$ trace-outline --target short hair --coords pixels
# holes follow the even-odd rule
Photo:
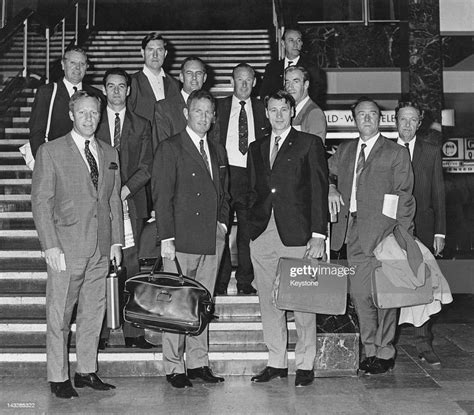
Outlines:
[[[310,75],[307,69],[302,66],[295,65],[291,65],[285,70],[285,74],[293,72],[297,70],[301,71],[303,75],[303,82],[310,81]]]
[[[355,110],[358,105],[363,102],[369,102],[374,104],[377,108],[379,116],[381,115],[381,109],[379,105],[376,101],[369,97],[365,96],[360,96],[355,103],[351,105],[351,110],[352,114],[354,117],[355,119],[356,115]]]
[[[82,54],[85,58],[87,62],[87,55],[85,50],[84,49],[80,47],[75,45],[70,45],[72,46],[67,47],[62,58],[63,62],[66,58],[66,54],[70,52],[76,52]]]
[[[303,36],[303,34],[301,30],[297,28],[293,27],[288,27],[290,28],[285,28],[284,32],[281,39],[284,41],[286,36],[288,32],[295,32],[299,33],[302,38]]]
[[[102,102],[100,98],[94,94],[90,94],[83,90],[77,90],[71,97],[69,101],[69,110],[74,113],[74,107],[76,102],[83,98],[87,98],[88,97],[96,99],[99,104],[99,113],[101,110]]]
[[[420,121],[423,120],[424,115],[424,111],[423,111],[418,103],[414,101],[399,101],[397,106],[395,109],[395,116],[396,120],[398,118],[398,114],[400,109],[409,107],[413,108],[418,112]]]
[[[213,109],[214,110],[215,110],[216,104],[215,99],[212,94],[208,91],[202,89],[200,90],[196,90],[191,93],[188,98],[186,104],[188,109],[189,109],[193,101],[199,100],[202,99],[207,99],[211,102]]]
[[[164,39],[162,35],[157,32],[152,32],[150,33],[144,37],[141,43],[141,47],[144,51],[146,48],[146,47],[150,41],[155,40],[161,40],[166,48],[167,44],[166,40]]]
[[[195,56],[188,56],[182,63],[180,68],[180,72],[183,72],[184,66],[185,68],[186,63],[193,61],[197,61],[198,62],[202,65],[204,73],[206,73],[207,72],[206,65],[199,57]]]
[[[105,72],[103,79],[103,83],[104,87],[106,87],[107,79],[109,76],[114,75],[122,76],[126,81],[127,87],[129,87],[131,83],[131,79],[129,75],[124,69],[117,67],[109,69]]]
[[[267,110],[268,108],[268,103],[270,99],[280,100],[284,100],[287,103],[289,103],[291,108],[295,108],[296,105],[295,100],[292,95],[287,92],[283,90],[280,90],[266,96],[264,99],[264,105]]]
[[[249,70],[252,74],[252,75],[255,79],[256,74],[254,68],[249,64],[245,62],[241,62],[233,68],[232,72],[232,76],[234,79],[235,75],[235,72],[239,69],[245,69]]]

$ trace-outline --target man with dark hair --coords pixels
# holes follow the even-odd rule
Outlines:
[[[124,264],[127,270],[127,276],[133,276],[139,272],[138,252],[140,236],[144,226],[144,222],[150,215],[147,208],[145,185],[150,181],[152,164],[151,135],[151,126],[149,121],[126,108],[127,98],[130,92],[130,78],[126,71],[120,68],[114,68],[106,71],[103,80],[103,91],[107,100],[107,105],[103,112],[102,118],[96,133],[97,138],[113,146],[119,153],[122,186],[121,191],[121,199],[124,206],[124,214],[129,214],[133,236],[133,246],[125,246],[123,251],[124,255]],[[123,331],[126,347],[136,347],[147,349],[153,346],[145,340],[143,329],[133,327],[130,323],[124,322]],[[100,348],[105,348],[110,331],[103,329],[101,335]],[[121,286],[125,282],[121,280]]]
[[[416,213],[414,219],[415,228],[414,233],[417,238],[436,255],[442,252],[445,244],[446,224],[445,192],[440,149],[435,145],[422,140],[416,134],[423,118],[423,112],[415,102],[399,102],[395,111],[396,123],[399,136],[397,143],[407,148],[412,162],[414,177],[414,186],[413,193],[416,203]],[[431,331],[431,319],[420,327],[414,327],[415,343],[420,359],[424,360],[431,365],[440,365],[440,360],[432,346],[433,335]]]
[[[361,138],[341,143],[336,152],[329,160],[330,185],[329,192],[329,207],[332,214],[339,213],[338,220],[333,226],[331,243],[332,249],[338,251],[346,242],[349,265],[355,267],[355,274],[349,280],[350,294],[358,315],[361,339],[365,356],[359,369],[369,374],[379,374],[392,370],[395,360],[395,348],[393,344],[396,328],[397,309],[379,309],[375,307],[371,292],[371,276],[377,264],[373,251],[386,235],[398,224],[408,231],[412,230],[412,222],[415,212],[415,202],[412,195],[413,183],[413,174],[408,153],[401,147],[381,135],[379,129],[381,111],[377,103],[368,97],[361,97],[351,108]]]
[[[213,137],[226,148],[230,167],[230,181],[231,209],[230,219],[232,224],[235,212],[238,220],[237,232],[238,266],[236,271],[237,289],[239,294],[253,294],[257,292],[251,284],[254,278],[249,247],[247,197],[248,193],[247,158],[248,146],[257,139],[261,139],[269,125],[268,120],[265,116],[265,109],[261,101],[251,97],[252,91],[256,81],[254,69],[247,63],[241,63],[233,68],[231,82],[234,91],[232,96],[217,101],[217,119],[216,126],[213,130]],[[216,286],[216,294],[226,294],[232,270],[230,251],[227,243],[224,253]]]
[[[254,142],[250,145],[248,158],[250,251],[256,279],[261,311],[264,340],[269,352],[268,365],[262,372],[252,378],[253,382],[266,382],[278,377],[286,377],[288,372],[287,351],[287,332],[285,312],[274,305],[272,293],[279,259],[283,257],[312,258],[320,258],[324,255],[328,210],[327,200],[328,182],[328,172],[324,149],[320,137],[297,131],[291,127],[291,119],[294,114],[295,102],[293,97],[285,91],[279,91],[265,98],[266,115],[270,122],[272,129],[271,134],[260,140]],[[295,348],[296,372],[295,385],[299,387],[312,384],[314,376],[313,368],[316,355],[316,314],[294,311],[298,340]]]
[[[145,36],[141,43],[141,54],[144,60],[144,65],[143,69],[133,74],[131,83],[130,92],[127,105],[135,113],[153,122],[154,111],[154,103],[179,93],[179,89],[177,81],[163,70],[163,64],[168,52],[166,40],[159,33],[153,32]]]
[[[48,137],[49,142],[70,132],[73,124],[69,115],[69,101],[74,92],[82,90],[86,91],[89,95],[93,95],[103,98],[100,91],[82,82],[86,72],[87,66],[87,56],[85,51],[81,47],[73,46],[66,50],[61,62],[64,73],[64,78],[56,83],[57,89],[52,108],[51,121]],[[53,82],[39,87],[35,97],[29,122],[30,135],[29,137],[32,153],[34,158],[40,145],[44,143],[46,134],[49,110],[53,92]]]
[[[202,283],[212,294],[224,246],[229,217],[228,168],[225,149],[214,141],[208,139],[207,135],[215,116],[215,100],[209,92],[199,89],[192,92],[183,111],[187,125],[180,133],[160,142],[153,162],[152,185],[154,205],[156,213],[158,238],[161,242],[161,254],[164,260],[164,271],[176,273],[175,256],[179,261],[184,274]],[[208,333],[207,329],[198,336],[187,336],[163,332],[163,361],[167,379],[174,388],[192,387],[191,379],[199,378],[207,383],[216,383],[224,381],[222,377],[215,376],[209,366],[208,349]],[[183,355],[186,349],[186,370]]]

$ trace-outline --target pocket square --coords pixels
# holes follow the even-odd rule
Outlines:
[[[111,162],[109,166],[109,169],[116,170],[118,169],[118,167],[117,163],[113,162]]]

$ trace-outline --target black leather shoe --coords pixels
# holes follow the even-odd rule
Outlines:
[[[108,345],[108,340],[104,338],[103,340],[102,337],[99,341],[98,345],[98,349],[101,350],[105,350]]]
[[[115,385],[108,384],[102,381],[96,373],[92,373],[84,374],[76,373],[74,379],[74,383],[77,388],[82,388],[87,386],[92,388],[92,389],[105,391],[106,390],[115,389]]]
[[[267,382],[275,378],[286,378],[288,375],[288,369],[286,368],[276,368],[268,366],[255,376],[254,375],[251,379],[252,382],[259,383]]]
[[[384,359],[378,358],[376,357],[366,371],[367,374],[380,374],[385,373],[393,369],[394,365],[394,358],[388,359]]]
[[[314,371],[312,370],[305,370],[298,369],[296,370],[295,385],[297,387],[302,387],[310,385],[313,382],[314,378]]]
[[[237,288],[239,296],[240,295],[252,295],[257,293],[257,291],[251,284],[243,286],[238,286]]]
[[[369,370],[369,369],[376,357],[374,356],[369,356],[371,357],[366,357],[360,364],[358,369],[365,372]]]
[[[224,382],[225,379],[222,377],[215,376],[209,366],[203,366],[203,367],[191,369],[187,369],[187,374],[190,379],[194,379],[199,378],[205,382],[208,383],[217,383]]]
[[[434,351],[435,350],[428,350],[430,351],[426,351],[419,353],[419,358],[429,364],[433,366],[439,365],[442,363],[441,362],[438,356]]]
[[[150,343],[146,340],[144,336],[140,336],[138,337],[125,337],[125,346],[128,348],[137,347],[135,348],[145,349],[149,349],[154,347],[154,345]]]
[[[75,389],[73,387],[70,380],[69,379],[63,382],[50,382],[51,391],[56,397],[61,398],[68,399],[79,396]]]
[[[168,381],[173,387],[178,388],[182,388],[191,387],[193,386],[191,382],[185,373],[172,373],[174,374],[166,375],[167,382]]]

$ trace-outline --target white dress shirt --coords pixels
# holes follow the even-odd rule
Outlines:
[[[184,101],[186,104],[187,106],[187,101],[188,99],[190,94],[189,94],[184,91],[184,89],[181,89],[181,94],[184,100]]]
[[[94,157],[99,171],[99,161],[97,145],[96,141],[94,137],[90,138],[85,138],[80,135],[74,130],[72,130],[71,135],[85,163],[87,168],[90,173],[90,166],[85,154],[85,141],[88,140],[90,141],[89,146],[91,152]]]
[[[116,111],[115,111],[108,106],[107,105],[107,110],[106,108],[107,113],[109,128],[111,142],[110,143],[113,147],[114,145],[114,139]],[[123,129],[124,119],[126,110],[126,106],[123,109],[118,112],[120,120],[120,132],[122,133]]]
[[[289,64],[289,62],[292,62],[291,66],[295,66],[297,65],[300,58],[300,56],[297,57],[293,59],[288,59],[286,56],[284,59],[284,69],[286,70],[288,68]]]
[[[79,92],[80,89],[81,91],[82,89],[82,82],[78,83],[79,84],[74,85],[65,78],[63,78],[63,82],[66,87],[67,90],[70,97],[75,93],[74,88],[75,86]]]
[[[144,64],[143,72],[149,81],[155,96],[156,101],[163,100],[165,97],[164,86],[165,71],[161,68],[160,73],[156,75]]]

